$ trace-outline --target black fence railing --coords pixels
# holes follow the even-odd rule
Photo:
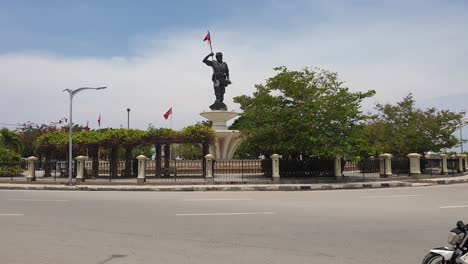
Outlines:
[[[280,178],[300,178],[302,179],[307,178],[330,177],[334,177],[334,159],[314,158],[310,158],[306,159],[280,159]]]
[[[420,160],[420,168],[421,174],[426,175],[432,175],[430,176],[437,175],[442,175],[442,161],[439,159],[432,159],[421,157]]]
[[[410,163],[409,158],[405,157],[392,157],[391,160],[392,171],[392,175],[397,175],[395,176],[400,177],[409,176],[410,172]]]
[[[161,163],[161,167],[157,168],[156,161],[148,161],[146,164],[146,181],[156,183],[167,183],[186,182],[190,183],[203,182],[205,181],[203,170],[203,160],[172,160],[167,164]]]
[[[19,162],[0,162],[0,179],[10,178],[10,180],[13,180],[13,178],[21,178],[25,176],[25,171],[27,170],[27,166],[24,160]]]
[[[447,164],[448,174],[458,174],[459,172],[459,159],[455,158],[449,158],[451,159],[447,159]]]
[[[332,181],[357,181],[380,180],[382,171],[388,171],[380,166],[384,164],[377,158],[363,158],[356,160],[341,160],[342,177],[335,178],[334,159],[317,158],[299,159],[293,159],[281,158],[279,162],[280,179],[286,182],[297,179],[299,181],[319,180]],[[272,182],[272,159],[254,159],[252,160],[214,160],[213,165],[213,182],[218,183],[267,183]],[[204,169],[203,160],[172,160],[168,163],[162,161],[159,166],[155,160],[147,160],[146,165],[146,181],[150,183],[202,183],[206,181]],[[110,161],[101,160],[95,165],[92,160],[85,161],[84,181],[91,183],[101,183],[110,182],[136,184],[136,178],[138,174],[138,162],[136,159],[129,162],[120,159],[114,163]],[[38,182],[48,182],[65,183],[69,181],[68,161],[48,161],[40,160],[35,162],[35,176]],[[26,181],[27,167],[28,162],[23,160],[15,163],[0,163],[0,181]],[[437,177],[443,174],[442,159],[429,159],[421,157],[420,162],[421,177]],[[395,157],[391,159],[392,174],[385,177],[408,177],[410,168],[408,158],[404,157],[399,158]],[[448,158],[447,163],[447,174],[452,175],[458,175],[462,173],[458,158]],[[76,177],[76,164],[74,160],[72,178]]]
[[[272,182],[272,177],[271,173],[272,171],[271,160],[265,160],[256,159],[252,160],[218,160],[214,162],[213,167],[213,180],[216,182],[234,183],[251,182]]]
[[[379,173],[380,167],[379,160],[375,158],[366,158],[368,159],[351,160],[345,161],[347,160],[341,160],[342,168],[342,175],[345,176],[351,180],[364,180],[372,178],[379,178]]]

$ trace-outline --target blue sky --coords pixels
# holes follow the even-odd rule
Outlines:
[[[232,103],[232,97],[253,92],[255,83],[260,83],[273,74],[272,67],[283,65],[293,69],[299,69],[307,66],[318,67],[337,72],[352,90],[376,89],[377,93],[375,97],[365,102],[364,108],[369,111],[375,103],[395,102],[412,92],[420,105],[448,108],[452,110],[467,109],[468,91],[468,1],[460,0],[443,1],[439,0],[378,1],[362,0],[336,1],[330,0],[188,1],[126,1],[122,0],[80,1],[50,1],[0,0],[0,87],[2,98],[0,123],[14,123],[30,121],[49,123],[68,114],[68,102],[62,89],[106,85],[110,89],[97,93],[83,93],[75,98],[75,121],[84,124],[88,121],[94,127],[98,115],[102,114],[103,126],[118,127],[126,123],[126,108],[132,108],[131,120],[134,127],[146,128],[149,123],[159,126],[169,126],[161,115],[170,107],[174,107],[174,128],[178,129],[202,120],[198,113],[207,109],[214,99],[209,68],[200,62],[210,49],[201,41],[208,28],[212,31],[213,49],[223,51],[230,67],[233,84],[226,92],[226,99],[229,109],[239,110],[239,106]]]

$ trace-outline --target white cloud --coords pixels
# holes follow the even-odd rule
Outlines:
[[[87,119],[95,129],[98,115],[102,114],[103,126],[117,127],[126,126],[126,107],[131,108],[131,127],[146,128],[149,122],[159,126],[169,126],[162,116],[169,107],[173,106],[174,118],[174,128],[178,129],[204,119],[198,115],[215,100],[210,79],[211,70],[200,61],[210,50],[201,40],[205,32],[201,28],[181,32],[166,32],[156,35],[142,43],[133,43],[136,49],[134,57],[102,58],[87,58],[65,57],[44,53],[21,53],[0,55],[1,122],[12,123],[31,121],[47,123],[68,116],[68,98],[62,89],[86,86],[109,86],[108,90],[83,92],[74,98],[74,123],[86,124]],[[262,32],[255,29],[234,28],[213,30],[214,49],[221,48],[230,67],[233,85],[228,87],[226,94],[226,103],[231,110],[239,110],[239,106],[232,103],[232,97],[253,92],[255,83],[260,83],[273,74],[272,67],[284,65],[296,70],[307,66],[316,66],[338,72],[341,77],[354,90],[376,89],[377,97],[365,103],[367,109],[375,102],[394,102],[412,91],[418,99],[424,100],[442,96],[462,94],[468,86],[466,75],[468,65],[466,61],[468,42],[468,30],[460,26],[446,24],[440,25],[419,23],[411,25],[388,21],[381,21],[375,24],[347,26],[343,24],[327,24],[309,29],[307,24],[290,32],[276,32],[272,29]]]

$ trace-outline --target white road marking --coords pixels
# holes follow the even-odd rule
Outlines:
[[[12,213],[14,214],[0,214],[0,216],[24,216],[24,214],[16,214]]]
[[[242,215],[273,215],[277,213],[275,212],[242,212],[238,213],[201,213],[183,214],[176,214],[176,216],[223,216]]]
[[[7,199],[10,201],[19,201],[36,202],[69,202],[69,200],[56,200],[40,199],[24,199],[16,198]]]
[[[454,206],[444,206],[438,207],[441,209],[445,209],[460,208],[468,208],[468,205],[458,205]]]
[[[202,198],[200,199],[185,199],[182,201],[250,201],[254,199],[249,198]]]
[[[382,198],[396,198],[413,197],[421,197],[424,195],[390,195],[386,196],[364,196],[360,197],[361,199],[365,199]]]

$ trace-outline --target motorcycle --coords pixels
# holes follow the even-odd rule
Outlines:
[[[468,264],[468,225],[465,225],[462,221],[458,221],[455,228],[449,231],[448,242],[451,245],[447,247],[441,247],[432,249],[423,259],[422,264]]]

